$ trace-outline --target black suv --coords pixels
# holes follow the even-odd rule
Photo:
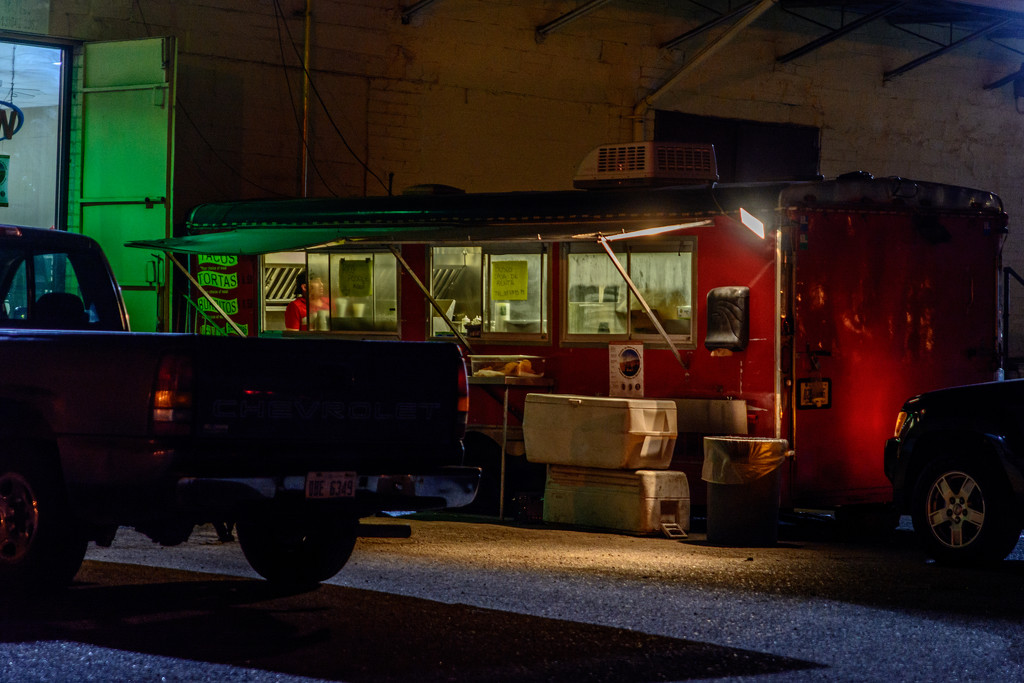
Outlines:
[[[1024,525],[1024,379],[955,387],[927,393],[908,399],[899,414],[894,437],[886,441],[884,470],[894,489],[894,501],[902,513],[911,515],[915,530],[931,556],[944,563],[970,564],[1003,559],[1015,548]]]

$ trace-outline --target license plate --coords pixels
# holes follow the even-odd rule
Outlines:
[[[347,498],[355,496],[357,477],[355,472],[308,472],[306,479],[306,498],[315,499]]]

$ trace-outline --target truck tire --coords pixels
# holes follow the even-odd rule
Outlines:
[[[70,513],[66,495],[57,466],[52,460],[23,446],[8,446],[5,453],[0,454],[0,586],[8,595],[14,591],[58,588],[68,585],[80,568],[85,555],[88,541]]]
[[[282,514],[271,511],[262,511],[239,518],[236,526],[238,541],[244,555],[252,568],[270,582],[293,588],[308,588],[334,576],[348,561],[358,536],[358,520],[352,515],[334,512],[324,512],[320,514]]]
[[[931,557],[944,564],[963,565],[980,564],[1002,560],[1014,549],[1020,537],[1021,526],[1017,519],[1008,482],[989,467],[966,458],[944,457],[928,465],[917,480],[913,496],[912,517],[915,531]]]

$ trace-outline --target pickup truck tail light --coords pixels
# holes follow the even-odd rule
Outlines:
[[[152,419],[154,432],[159,435],[182,435],[190,433],[192,424],[193,388],[193,376],[191,358],[182,354],[165,354],[161,359],[156,375],[152,397]]]
[[[456,437],[461,440],[465,435],[468,422],[469,400],[469,392],[468,375],[464,360],[460,365],[458,381],[457,420],[457,430]]]

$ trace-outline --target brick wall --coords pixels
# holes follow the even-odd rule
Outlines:
[[[594,145],[633,140],[635,107],[703,48],[703,37],[666,51],[658,46],[711,17],[691,3],[617,0],[537,41],[535,28],[578,6],[578,2],[531,0],[438,0],[403,24],[402,9],[415,3],[372,0],[310,0],[313,12],[311,64],[317,89],[330,115],[314,102],[310,124],[313,160],[308,178],[309,194],[377,194],[419,183],[444,183],[475,191],[570,188],[574,166]],[[935,49],[935,45],[876,22],[799,59],[780,64],[775,58],[821,35],[824,30],[773,9],[682,80],[651,106],[694,114],[816,126],[821,129],[821,171],[826,177],[853,170],[975,186],[1000,193],[1012,218],[1005,262],[1024,272],[1024,242],[1015,236],[1018,216],[1024,216],[1024,193],[1020,181],[1024,159],[1024,103],[1019,113],[1010,86],[985,92],[983,86],[1019,69],[1020,55],[983,40],[969,43],[886,83],[881,75]],[[301,71],[304,0],[179,0],[169,3],[146,0],[51,0],[51,33],[83,40],[108,40],[172,34],[178,38],[177,208],[184,210],[200,201],[302,192],[300,155]],[[278,6],[289,20],[278,21]]]

